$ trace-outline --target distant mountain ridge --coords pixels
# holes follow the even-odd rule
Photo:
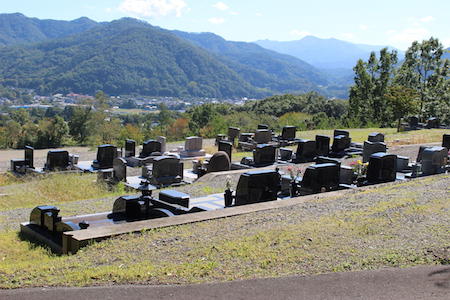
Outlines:
[[[300,93],[313,90],[326,92],[328,81],[327,76],[308,64],[296,58],[265,49],[252,43],[238,42],[229,42],[214,34],[196,34],[181,32],[172,32],[135,19],[126,18],[108,23],[97,23],[86,18],[68,21],[39,20],[26,17],[20,14],[0,15],[0,22],[7,30],[3,32],[10,46],[0,47],[0,84],[37,89],[41,93],[71,92],[95,93],[99,89],[114,95],[132,93],[159,96],[244,97],[260,97],[283,93]],[[21,25],[14,27],[10,21],[19,19]],[[52,31],[52,26],[58,27],[58,31]]]
[[[299,40],[279,42],[281,41],[261,40],[254,42],[265,48],[296,57],[303,60],[319,69],[351,69],[355,66],[358,59],[362,59],[366,60],[369,56],[371,51],[378,51],[384,47],[393,48],[388,46],[377,46],[361,44],[356,44],[336,39],[335,38],[323,39],[312,36],[307,36]],[[399,50],[399,56],[403,57],[403,52]]]
[[[29,18],[19,13],[15,13],[13,14],[0,14],[0,46],[6,46],[20,44],[41,42],[46,40],[64,37],[74,34],[81,33],[98,25],[99,23],[84,17],[71,21],[47,20],[42,20],[35,18]]]

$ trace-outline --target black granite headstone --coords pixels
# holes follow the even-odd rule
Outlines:
[[[378,183],[394,181],[396,180],[397,160],[397,156],[392,154],[380,153],[376,153],[371,155],[369,159],[369,163],[367,171],[367,181],[370,183]]]
[[[231,142],[225,141],[219,141],[218,146],[218,151],[222,151],[228,154],[230,162],[232,161],[232,152],[233,144]]]
[[[259,171],[253,171],[245,173],[240,176],[236,191],[235,205],[243,205],[260,202],[276,200],[277,196],[281,189],[281,177],[279,173],[273,170],[263,170]]]
[[[136,141],[131,139],[127,139],[125,142],[125,157],[133,157],[137,154],[135,152],[136,146]]]
[[[261,144],[256,146],[255,150],[253,150],[253,157],[254,165],[257,166],[269,165],[275,163],[276,159],[276,147],[273,145],[263,144]]]
[[[45,165],[45,169],[48,170],[52,171],[59,170],[64,170],[68,168],[69,166],[69,155],[68,151],[62,150],[52,150],[48,152],[47,156],[47,160]]]

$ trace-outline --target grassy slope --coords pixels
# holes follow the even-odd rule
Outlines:
[[[450,201],[449,175],[442,175],[355,192],[345,196],[312,201],[292,207],[229,218],[121,236],[88,246],[75,255],[58,257],[51,254],[45,249],[18,239],[16,232],[0,232],[0,288],[35,286],[116,284],[123,283],[189,283],[298,274],[313,274],[336,271],[370,269],[388,266],[408,266],[422,264],[449,264]]]

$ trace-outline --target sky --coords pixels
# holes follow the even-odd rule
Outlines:
[[[144,20],[155,26],[192,32],[213,32],[228,40],[248,42],[265,39],[283,41],[297,40],[307,35],[311,35],[321,38],[335,38],[351,42],[375,45],[389,45],[405,51],[414,40],[423,40],[433,36],[439,38],[446,48],[450,46],[450,0],[379,0],[373,1],[357,0],[227,0],[62,0],[0,0],[0,13],[9,13],[20,12],[27,16],[43,19],[72,20],[84,16],[97,21],[109,21],[125,17],[132,17]]]

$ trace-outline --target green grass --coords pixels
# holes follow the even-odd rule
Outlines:
[[[277,210],[168,228],[151,230],[136,234],[124,235],[88,246],[75,255],[67,256],[55,256],[44,248],[20,240],[15,232],[0,232],[0,288],[10,288],[40,286],[78,286],[108,284],[139,283],[151,284],[211,282],[299,274],[306,274],[391,267],[402,267],[423,264],[443,264],[449,260],[441,250],[450,248],[448,237],[450,233],[450,201],[443,201],[450,191],[439,189],[437,182],[448,182],[450,175],[445,175],[406,183],[385,186],[381,189],[373,189],[345,196],[313,200],[312,205],[321,205],[324,212],[320,215],[311,215],[307,208]],[[329,213],[329,208],[338,202],[359,203],[351,209],[344,209]],[[424,200],[423,194],[432,195]]]
[[[437,142],[441,142],[443,134],[448,132],[448,130],[440,129],[427,129],[414,131],[400,132],[399,134],[395,128],[364,128],[362,129],[344,129],[349,131],[353,142],[361,142],[365,141],[370,133],[375,132],[379,132],[385,134],[385,139],[388,144],[394,144],[398,145],[409,144],[415,144]],[[324,135],[333,136],[333,130],[312,130],[308,131],[297,131],[297,138],[314,139],[316,135]]]
[[[123,188],[119,188],[114,190],[109,190],[103,185],[96,183],[96,175],[92,174],[75,174],[56,174],[44,176],[28,177],[24,177],[19,179],[25,183],[21,183],[0,187],[0,194],[3,194],[0,203],[0,210],[5,210],[24,207],[32,207],[38,205],[48,204],[49,205],[67,202],[106,197],[124,194]]]

